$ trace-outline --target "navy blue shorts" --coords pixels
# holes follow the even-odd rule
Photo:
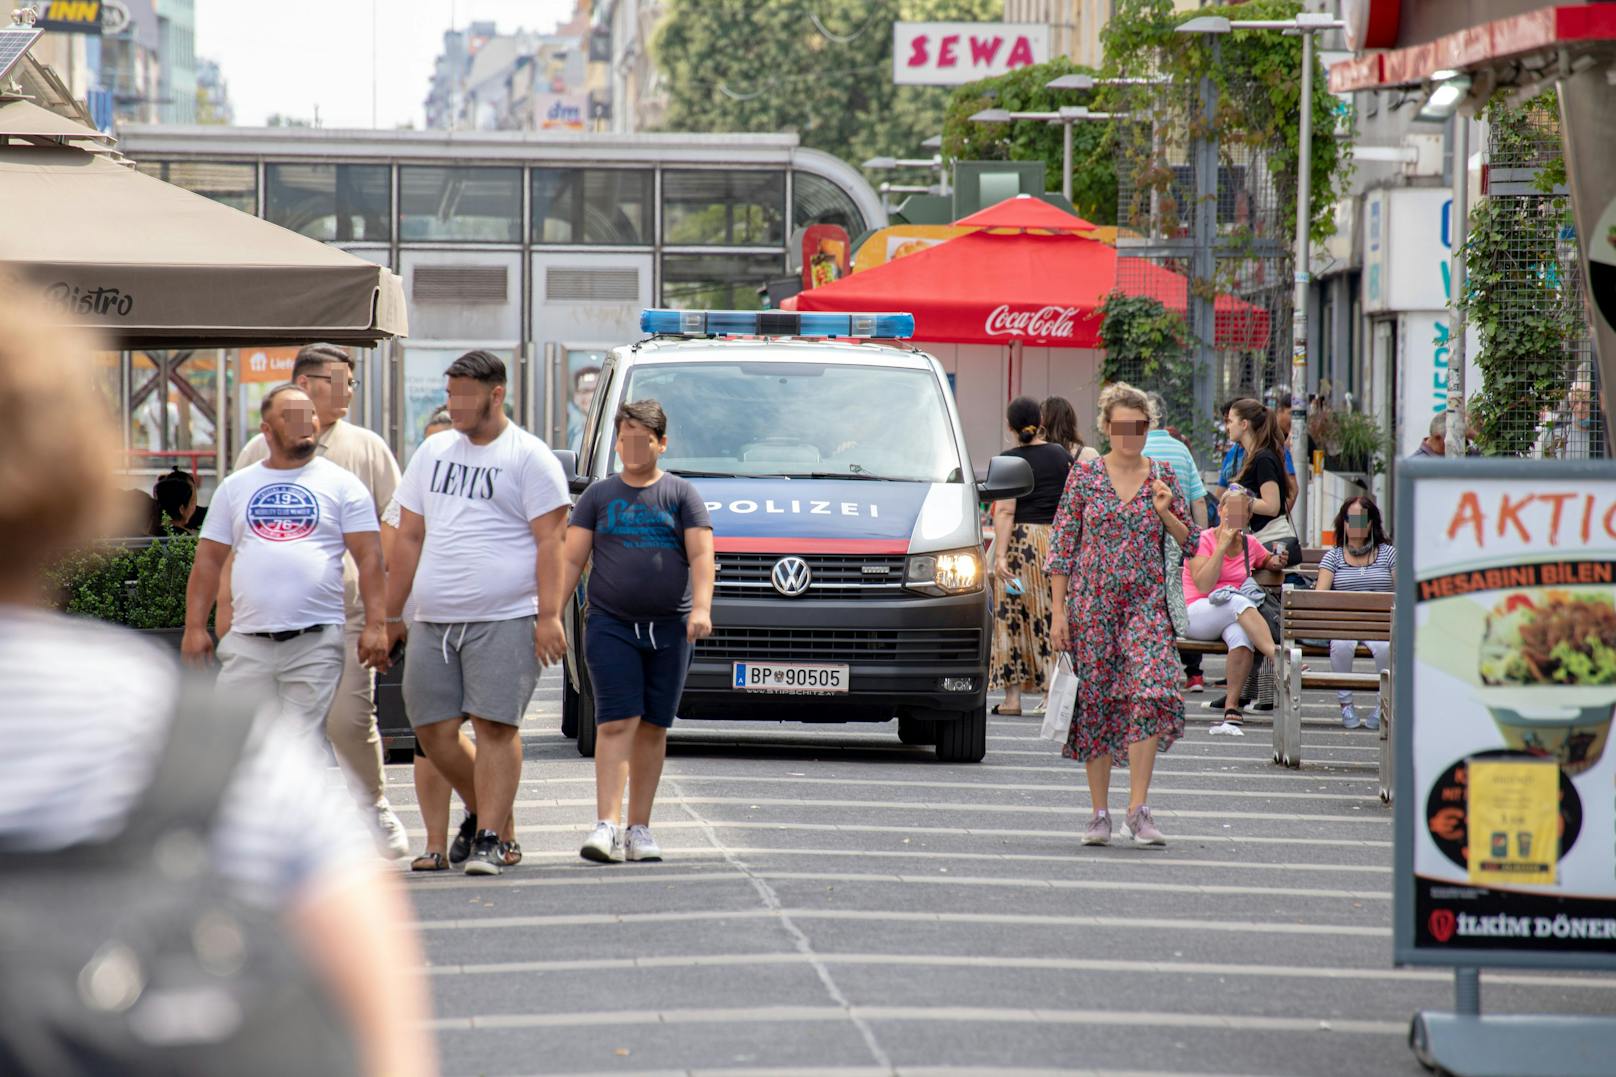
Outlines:
[[[684,618],[639,622],[627,622],[595,610],[589,614],[585,632],[584,655],[594,692],[596,723],[639,717],[645,722],[664,728],[671,727],[679,704],[692,656]]]

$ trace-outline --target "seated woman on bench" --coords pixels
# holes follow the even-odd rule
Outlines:
[[[1334,521],[1335,546],[1327,551],[1321,563],[1315,589],[1321,591],[1389,592],[1394,589],[1396,550],[1387,540],[1379,509],[1370,497],[1359,495],[1348,498],[1342,505]],[[1379,706],[1360,719],[1352,705],[1352,692],[1338,689],[1342,723],[1345,729],[1365,728],[1379,730]],[[1331,667],[1337,673],[1351,672],[1358,641],[1332,640],[1330,646]],[[1361,642],[1371,653],[1377,672],[1388,669],[1390,643],[1384,640],[1367,640]]]
[[[1243,712],[1240,695],[1257,652],[1267,659],[1275,655],[1275,641],[1259,609],[1262,592],[1250,572],[1257,567],[1283,567],[1288,560],[1283,548],[1275,554],[1246,532],[1252,514],[1253,493],[1238,484],[1231,484],[1220,501],[1220,526],[1202,531],[1197,552],[1183,566],[1183,587],[1189,619],[1189,638],[1208,641],[1221,638],[1229,649],[1226,667],[1227,692],[1223,719],[1209,730],[1214,735],[1242,735]]]

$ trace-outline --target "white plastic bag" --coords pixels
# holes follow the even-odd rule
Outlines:
[[[1073,669],[1070,655],[1062,652],[1054,663],[1045,704],[1045,712],[1040,733],[1042,738],[1063,743],[1068,737],[1078,691],[1078,678]]]

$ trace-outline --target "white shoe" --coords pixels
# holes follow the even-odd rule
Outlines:
[[[594,830],[580,849],[580,856],[585,859],[601,863],[621,862],[624,858],[624,844],[622,830],[615,824],[603,820],[598,822]]]
[[[391,859],[398,859],[409,855],[410,849],[410,841],[402,823],[391,807],[389,802],[384,798],[375,808],[378,837],[378,851]]]
[[[626,861],[653,862],[663,860],[660,848],[648,827],[644,825],[633,825],[628,828],[625,843],[625,857]]]

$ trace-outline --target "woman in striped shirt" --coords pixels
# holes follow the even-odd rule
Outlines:
[[[1388,592],[1393,590],[1397,552],[1387,539],[1379,509],[1370,497],[1359,495],[1347,499],[1338,512],[1333,525],[1337,545],[1326,553],[1321,563],[1316,589],[1364,592]],[[1340,690],[1338,696],[1343,726],[1348,729],[1363,727],[1373,730],[1379,727],[1378,706],[1361,720],[1352,706],[1350,691]],[[1358,641],[1336,640],[1330,643],[1331,668],[1338,673],[1350,672]],[[1383,640],[1361,641],[1371,652],[1377,671],[1388,669],[1390,643]]]

